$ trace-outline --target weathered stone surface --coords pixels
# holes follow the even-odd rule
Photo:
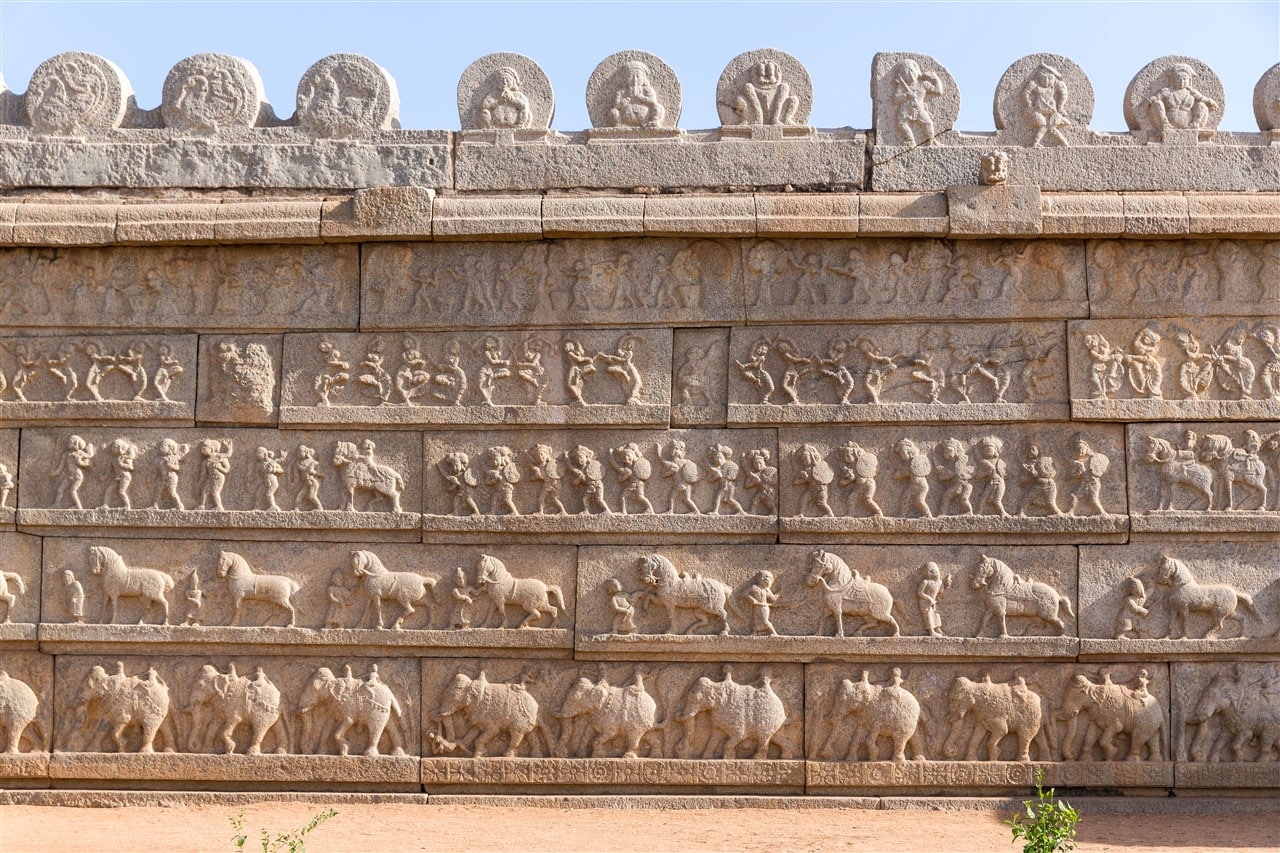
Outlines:
[[[645,196],[544,196],[542,202],[542,230],[545,237],[618,236],[638,235],[644,233]]]
[[[672,401],[671,422],[672,426],[725,426],[726,412],[728,373],[727,364],[730,341],[730,329],[675,329],[672,353]]]
[[[1276,764],[1277,735],[1274,723],[1280,711],[1280,666],[1273,663],[1238,663],[1227,666],[1221,664],[1177,663],[1172,665],[1173,716],[1171,721],[1179,784],[1191,788],[1274,788],[1280,780],[1280,765]]]
[[[192,335],[102,335],[98,336],[0,337],[0,423],[16,426],[59,423],[100,424],[121,421],[145,422],[149,425],[190,425],[194,423],[196,394],[196,337]]]
[[[1069,242],[973,242],[881,240],[867,241],[763,240],[745,244],[745,284],[748,319],[754,322],[806,321],[831,322],[884,319],[888,313],[898,319],[1027,319],[1084,316],[1086,312],[1083,245]]]
[[[248,538],[277,538],[283,529],[300,538],[346,539],[355,531],[367,537],[417,540],[421,502],[420,438],[410,433],[320,433],[225,429],[173,429],[165,430],[92,428],[83,430],[27,430],[21,464],[22,479],[32,487],[20,495],[19,524],[25,529],[121,537],[144,534],[161,538],[181,538],[196,530],[229,530]]]
[[[678,126],[681,109],[681,87],[675,72],[656,55],[636,50],[624,50],[606,57],[595,69],[587,83],[586,102],[593,129],[608,129],[621,134],[635,134],[643,138],[647,131],[671,129]]]
[[[1073,321],[1069,327],[1069,340],[1072,413],[1075,418],[1094,420],[1194,420],[1280,418],[1280,318],[1261,316],[1245,319],[1188,316],[1176,319],[1095,320]]]
[[[194,244],[215,242],[220,204],[207,202],[187,203],[145,202],[115,205],[115,221],[114,242],[147,244],[164,243]]]
[[[226,128],[247,128],[256,125],[271,110],[265,99],[264,85],[256,68],[244,59],[223,54],[201,53],[183,59],[170,70],[164,82],[160,111],[166,127],[190,134],[210,134]]]
[[[776,438],[773,430],[596,430],[528,431],[425,434],[426,509],[423,519],[426,541],[490,541],[496,533],[509,541],[530,541],[572,535],[575,541],[636,542],[754,540],[776,539],[776,472],[767,461],[776,458]]]
[[[294,242],[318,242],[321,235],[321,221],[323,202],[319,200],[291,200],[266,202],[246,202],[218,205],[215,223],[215,239],[226,243],[255,242],[285,243]]]
[[[305,72],[298,85],[294,122],[308,132],[322,138],[346,138],[362,136],[399,127],[399,98],[395,82],[388,72],[366,57],[355,54],[333,54],[318,61]]]
[[[38,570],[33,570],[40,560],[41,539],[18,533],[0,532],[0,551],[5,557],[3,569],[0,573],[0,606],[3,610],[3,619],[0,623],[0,647],[5,650],[5,661],[10,650],[36,647],[36,625],[41,621],[40,598],[41,580]],[[21,673],[13,672],[15,676],[21,677]]]
[[[122,70],[113,63],[97,55],[80,52],[66,52],[46,60],[33,72],[24,100],[27,121],[38,133],[63,136],[79,136],[104,133],[119,127],[125,117],[133,92]]]
[[[1280,530],[1280,423],[1229,423],[1134,424],[1128,425],[1129,490],[1133,532],[1172,533],[1234,533],[1271,538]]]
[[[581,550],[578,575],[577,655],[590,658],[644,657],[656,659],[813,661],[833,658],[910,660],[964,658],[1074,659],[1077,649],[1074,614],[1076,557],[1073,547],[979,549],[973,546],[895,547],[724,546],[588,547]],[[1014,572],[1035,584],[1018,591],[1005,589]]]
[[[18,429],[0,429],[0,530],[12,530],[14,526],[18,501],[18,489],[19,467],[18,461],[19,433]]]
[[[1014,541],[1033,543],[1119,540],[1127,530],[1123,439],[1118,426],[1098,425],[1081,430],[1074,425],[945,426],[782,429],[779,435],[780,528],[784,542]]]
[[[1060,324],[956,324],[945,330],[935,326],[811,326],[735,327],[732,332],[728,414],[730,423],[752,425],[798,423],[1058,420],[1067,416],[1066,349]],[[859,265],[849,264],[853,296],[871,295],[866,273],[855,272]]]
[[[551,85],[545,73],[532,59],[516,53],[492,53],[477,59],[463,71],[457,90],[457,103],[462,130],[508,131],[521,130],[545,131],[549,127],[554,114],[554,97]]]
[[[234,424],[267,424],[277,422],[283,340],[282,336],[253,335],[249,336],[204,335],[200,339],[199,400],[196,417],[203,423]]]
[[[1260,129],[1264,131],[1269,131],[1280,128],[1280,62],[1266,71],[1256,84],[1253,94],[1253,110]]]
[[[1145,659],[1154,661],[1196,659],[1241,660],[1275,655],[1280,646],[1276,630],[1280,622],[1280,599],[1275,585],[1276,561],[1273,546],[1256,543],[1180,542],[1134,543],[1122,546],[1088,546],[1081,548],[1079,585],[1081,650],[1085,655],[1118,659]]]
[[[756,232],[762,236],[848,236],[858,232],[859,198],[856,194],[761,194],[755,194]]]
[[[742,53],[730,61],[720,76],[716,91],[717,113],[724,127],[744,126],[748,127],[765,126],[784,128],[775,137],[780,139],[787,134],[787,128],[805,128],[812,107],[813,93],[808,72],[796,58],[780,50],[767,48]]]
[[[754,198],[750,196],[727,194],[723,195],[694,197],[668,196],[651,196],[646,201],[644,217],[646,234],[658,236],[697,233],[751,236],[756,232],[756,212]]]
[[[541,212],[541,197],[480,198],[474,197],[441,197],[434,202],[432,217],[432,235],[436,239],[539,239],[542,235]]]
[[[706,325],[741,320],[743,267],[737,242],[711,239],[633,239],[575,240],[528,243],[467,243],[379,244],[367,248],[363,256],[361,326],[366,329],[493,328],[568,325]]]
[[[1258,193],[1245,195],[1191,194],[1186,195],[1188,209],[1189,231],[1192,236],[1222,235],[1249,235],[1272,236],[1280,232],[1280,196],[1273,194]]]
[[[432,231],[432,212],[435,195],[434,190],[422,187],[376,187],[359,190],[349,199],[327,202],[322,212],[321,234],[324,239],[355,238],[374,236],[404,239],[430,239]]]
[[[946,236],[949,230],[948,200],[945,193],[910,193],[876,194],[864,193],[859,195],[859,230],[862,235],[887,236]]]
[[[1154,240],[1150,241],[1089,241],[1087,248],[1091,316],[1137,318],[1223,316],[1257,317],[1270,314],[1280,296],[1280,280],[1267,271],[1280,251],[1280,242],[1231,240],[1212,241]]]
[[[1002,184],[993,186],[949,187],[947,191],[948,207],[950,215],[950,235],[954,237],[1003,235],[1012,236],[1030,236],[1039,234],[1042,229],[1042,203],[1040,189],[1035,186]]]
[[[1171,55],[1153,60],[1140,70],[1126,89],[1124,101],[1124,115],[1130,130],[1146,132],[1151,139],[1176,144],[1194,143],[1199,140],[1211,138],[1222,118],[1224,106],[1223,87],[1216,74],[1201,61],[1190,57]]]
[[[1142,194],[1124,194],[1125,234],[1129,236],[1182,236],[1189,233],[1189,207],[1185,196],[1164,193]]]
[[[132,327],[189,330],[279,329],[298,322],[313,327],[355,327],[358,314],[358,250],[352,246],[208,247],[81,249],[12,249],[0,254],[0,278],[9,284],[11,297],[0,307],[0,321],[12,328],[65,329],[105,329]]]
[[[670,422],[672,331],[664,329],[615,330],[595,329],[576,331],[534,329],[469,337],[446,332],[409,336],[390,334],[291,335],[287,336],[281,418],[284,423],[321,426],[610,425],[627,424],[665,426]]]
[[[7,787],[43,786],[41,779],[47,780],[49,757],[54,745],[54,657],[32,651],[17,651],[7,647],[0,660],[0,698],[5,706],[4,733],[4,751],[0,755],[0,777]]]
[[[502,655],[522,651],[543,657],[570,655],[574,618],[574,549],[562,546],[499,546],[442,548],[412,544],[345,544],[196,541],[115,541],[50,538],[44,552],[43,646],[57,652],[89,652],[105,646],[118,651],[163,650],[191,654],[253,647],[276,654],[285,648],[299,653],[408,656]],[[122,577],[145,578],[152,583],[140,592],[121,586]],[[523,593],[530,585],[540,592],[532,599]]]
[[[807,783],[810,788],[834,791],[847,788],[918,789],[944,790],[955,785],[996,790],[1025,786],[1039,768],[1056,775],[1055,784],[1085,787],[1168,788],[1174,783],[1168,727],[1169,679],[1165,668],[1136,665],[1000,664],[934,664],[892,668],[887,665],[822,664],[806,668]],[[1120,702],[1136,710],[1127,720],[1113,707]]]
[[[1124,198],[1121,194],[1085,193],[1057,193],[1053,194],[1042,194],[1042,231],[1045,236],[1056,234],[1069,235],[1118,236],[1124,233]]]
[[[1094,92],[1087,75],[1076,63],[1064,56],[1039,52],[1019,59],[1007,69],[997,85],[993,106],[996,128],[1005,132],[997,135],[997,141],[1033,147],[1058,145],[1067,146],[1080,141],[1087,133],[1094,109]]]
[[[960,94],[954,79],[944,67],[931,57],[912,53],[877,53],[873,59],[871,89],[876,147],[900,146],[909,147],[933,144],[951,130],[960,110]]]
[[[116,227],[116,209],[106,205],[82,205],[64,202],[54,203],[27,201],[17,207],[13,227],[13,243],[33,245],[103,245],[114,241]]]
[[[610,790],[631,791],[657,783],[666,788],[707,790],[803,789],[803,674],[800,666],[751,664],[722,668],[696,664],[592,664],[519,660],[423,661],[423,781],[428,791],[509,790],[568,790],[608,786]]]

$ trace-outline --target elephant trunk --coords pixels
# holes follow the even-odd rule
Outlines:
[[[1064,758],[1069,761],[1077,759],[1077,746],[1076,741],[1077,727],[1079,716],[1077,713],[1070,715],[1060,715],[1058,719],[1066,719],[1066,726],[1062,740],[1062,750]]]

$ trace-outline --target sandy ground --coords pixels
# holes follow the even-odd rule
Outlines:
[[[1013,850],[1001,814],[981,811],[948,812],[809,809],[622,810],[348,803],[335,806],[340,813],[308,837],[308,853],[367,851],[718,851],[945,851],[959,853]],[[174,807],[75,808],[0,806],[0,851],[131,851],[233,851],[231,818],[242,810],[238,805],[203,805]],[[1274,851],[1280,849],[1280,817],[1273,815],[1086,815],[1079,828],[1079,851]],[[302,826],[324,805],[293,803],[254,803],[242,809],[250,833],[264,827],[278,833]],[[253,834],[245,850],[261,850]]]

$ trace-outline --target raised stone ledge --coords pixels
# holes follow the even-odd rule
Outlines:
[[[179,200],[81,199],[59,194],[0,201],[0,245],[67,246],[358,242],[409,240],[534,240],[544,238],[701,235],[783,237],[787,236],[830,237],[1131,237],[1137,239],[1231,236],[1258,237],[1280,234],[1280,193],[1056,193],[1033,186],[969,186],[928,193],[725,193],[574,195],[441,195],[424,187],[379,187],[323,197],[199,197]]]

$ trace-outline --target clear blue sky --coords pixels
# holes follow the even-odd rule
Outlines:
[[[456,83],[466,65],[486,52],[513,51],[530,55],[547,71],[558,97],[554,128],[571,131],[589,126],[583,99],[586,82],[597,62],[618,49],[644,49],[660,56],[679,73],[685,95],[681,127],[715,127],[714,86],[726,62],[741,51],[770,45],[791,52],[807,66],[814,83],[813,125],[870,127],[869,79],[871,58],[878,50],[909,50],[933,55],[953,73],[962,91],[961,130],[992,130],[991,100],[997,80],[1012,61],[1031,52],[1057,52],[1076,60],[1090,76],[1096,93],[1094,129],[1123,130],[1122,99],[1127,82],[1150,59],[1173,52],[1199,57],[1217,71],[1226,88],[1225,130],[1256,130],[1250,101],[1256,80],[1280,58],[1280,2],[908,2],[530,3],[366,2],[77,2],[0,0],[0,70],[10,90],[24,91],[32,71],[43,60],[66,49],[100,53],[123,67],[143,108],[157,106],[164,77],[175,62],[198,51],[224,52],[244,57],[258,66],[278,115],[292,115],[298,78],[313,61],[332,52],[365,53],[392,72],[400,92],[402,125],[408,128],[457,128]]]

